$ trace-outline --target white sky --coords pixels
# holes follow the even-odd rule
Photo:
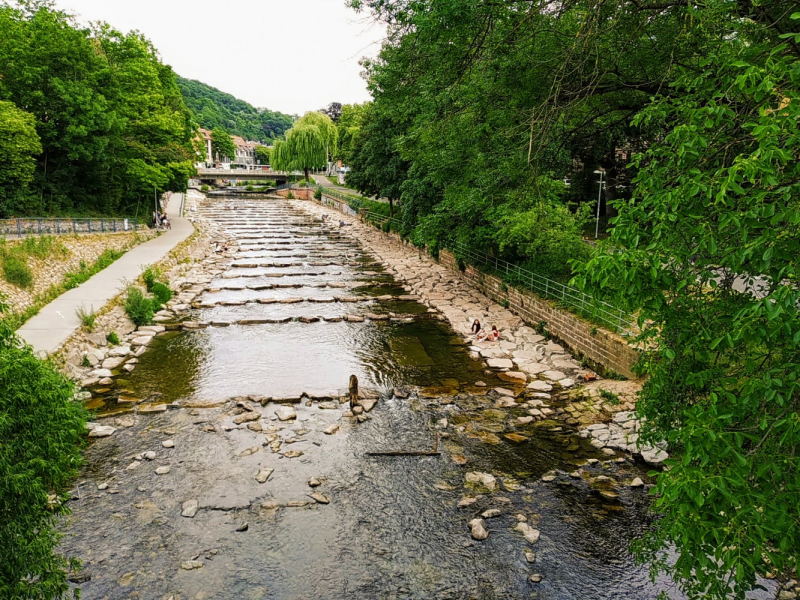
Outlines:
[[[257,106],[292,114],[299,114],[324,107],[335,100],[343,104],[367,101],[369,97],[358,60],[364,56],[376,56],[386,30],[345,6],[345,0],[236,0],[232,2],[202,0],[56,0],[57,7],[75,15],[83,22],[103,20],[122,32],[138,30],[153,42],[165,63],[171,65],[179,76],[199,80]]]

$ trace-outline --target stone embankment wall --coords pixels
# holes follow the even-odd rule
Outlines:
[[[55,241],[66,247],[67,252],[65,256],[55,255],[43,260],[28,256],[27,263],[33,274],[33,288],[23,289],[9,283],[0,277],[0,292],[5,296],[13,312],[20,312],[34,304],[36,297],[43,293],[52,286],[63,282],[66,274],[80,271],[82,261],[90,268],[106,249],[127,250],[155,236],[155,232],[151,230],[142,230],[138,232],[121,233],[91,234],[77,236],[67,235],[57,237]],[[19,242],[15,240],[7,240],[10,246]]]
[[[316,189],[308,188],[300,188],[296,189],[287,189],[279,190],[275,193],[279,196],[283,198],[287,198],[290,192],[293,194],[294,198],[299,199],[308,200],[312,199]]]
[[[550,301],[543,299],[531,292],[510,286],[504,291],[503,281],[499,277],[485,273],[470,265],[462,272],[454,255],[444,249],[439,256],[440,263],[456,273],[498,304],[507,299],[509,310],[518,315],[530,325],[536,327],[542,322],[546,323],[548,332],[566,345],[572,351],[606,368],[630,378],[637,378],[632,369],[640,354],[620,336],[592,324],[567,311],[558,308]]]

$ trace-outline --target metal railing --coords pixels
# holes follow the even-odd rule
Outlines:
[[[473,250],[463,243],[452,243],[447,249],[452,251],[456,257],[483,270],[496,274],[513,285],[529,289],[541,297],[553,300],[571,311],[613,331],[625,334],[634,334],[638,328],[636,318],[631,314],[581,291],[494,256]],[[402,222],[398,219],[369,211],[361,210],[360,215],[363,220],[383,229],[388,222],[391,230],[402,231]]]
[[[55,235],[136,231],[141,227],[138,219],[132,218],[98,218],[94,219],[86,218],[77,219],[65,218],[19,218],[15,219],[0,219],[0,237],[15,236],[21,238],[28,235]]]
[[[454,243],[450,249],[458,258],[499,276],[513,285],[527,288],[541,297],[553,300],[573,312],[614,331],[625,334],[633,334],[637,328],[636,318],[631,314],[577,289],[545,277],[531,271],[488,254],[473,250],[463,243]]]

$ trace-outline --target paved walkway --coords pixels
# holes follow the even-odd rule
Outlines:
[[[313,177],[319,186],[336,190],[352,196],[361,197],[369,200],[386,203],[388,200],[384,198],[367,198],[360,193],[352,189],[344,187],[333,181],[326,176],[318,174],[314,174]]]
[[[139,245],[129,251],[119,259],[81,285],[63,294],[41,309],[39,313],[24,324],[17,333],[24,340],[39,354],[51,353],[57,350],[81,324],[76,312],[80,308],[87,310],[99,310],[123,290],[126,284],[136,279],[146,267],[159,261],[178,244],[190,236],[194,230],[192,224],[186,219],[180,216],[181,194],[173,194],[167,210],[172,225],[172,229],[149,241]]]

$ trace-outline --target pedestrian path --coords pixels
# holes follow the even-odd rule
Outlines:
[[[190,236],[194,230],[193,225],[180,215],[182,194],[173,194],[167,209],[172,228],[159,236],[132,249],[108,267],[77,287],[63,294],[41,309],[37,315],[26,322],[16,333],[38,354],[54,353],[82,324],[75,311],[82,308],[87,311],[100,309],[123,290],[126,285],[137,278],[146,267],[159,261],[178,244]]]

